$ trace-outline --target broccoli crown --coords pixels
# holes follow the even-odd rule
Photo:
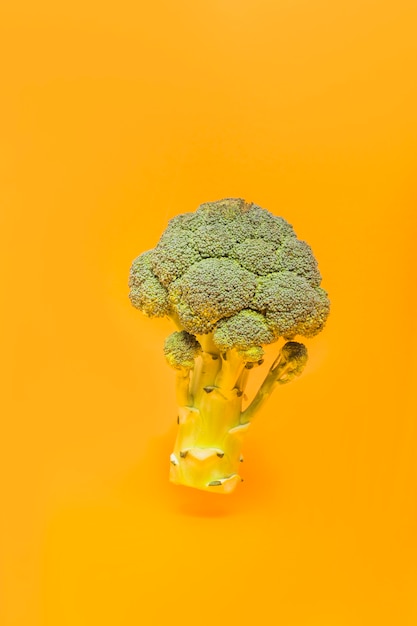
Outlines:
[[[130,283],[130,297],[133,305],[149,316],[172,316],[186,332],[196,336],[213,332],[213,339],[221,351],[233,347],[243,352],[274,341],[281,337],[290,339],[298,335],[312,337],[322,330],[329,312],[329,301],[326,293],[320,286],[321,278],[316,261],[308,244],[298,240],[291,225],[283,219],[256,205],[240,199],[224,199],[219,201],[204,203],[195,212],[179,215],[170,221],[155,249],[141,255],[132,263]]]
[[[286,364],[290,366],[291,372],[297,375],[302,371],[307,361],[308,356],[307,349],[304,344],[292,341],[288,341],[281,349],[281,356],[283,364]]]
[[[193,368],[195,359],[201,352],[201,347],[195,336],[184,331],[177,331],[166,337],[164,348],[164,353],[168,363],[172,367],[176,369],[186,369],[188,370]]]

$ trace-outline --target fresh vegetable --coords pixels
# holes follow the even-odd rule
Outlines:
[[[167,361],[177,374],[178,433],[171,459],[170,478],[173,482],[214,492],[229,493],[242,480],[240,475],[242,439],[253,417],[277,385],[285,384],[301,374],[307,360],[307,347],[293,339],[299,336],[310,338],[322,331],[329,313],[328,295],[320,286],[321,278],[315,258],[308,244],[298,240],[291,225],[283,219],[252,203],[239,199],[225,199],[203,204],[195,212],[179,215],[171,220],[155,248],[142,254],[134,260],[130,272],[130,301],[148,317],[170,317],[178,329],[166,339],[164,351]],[[263,365],[264,346],[278,342],[282,345],[276,358],[251,402],[246,403],[245,390],[250,371]]]

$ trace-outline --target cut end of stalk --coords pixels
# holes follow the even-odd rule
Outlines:
[[[230,494],[243,479],[236,473],[211,480],[207,482],[207,478],[196,474],[193,475],[193,480],[190,480],[190,475],[186,481],[184,475],[180,479],[181,470],[178,462],[173,462],[172,457],[176,455],[171,455],[171,466],[170,479],[173,483],[198,489],[208,491],[212,493]]]
[[[242,480],[238,470],[243,458],[241,452],[242,436],[249,425],[245,424],[230,429],[224,438],[221,446],[196,446],[176,448],[170,457],[170,479],[173,483],[191,487],[215,493],[231,493]]]

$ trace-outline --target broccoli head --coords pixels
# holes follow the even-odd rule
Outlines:
[[[179,329],[166,340],[165,353],[168,363],[178,371],[177,390],[181,402],[179,419],[180,429],[171,463],[171,478],[174,482],[224,493],[232,490],[237,482],[236,462],[241,434],[276,384],[288,382],[301,373],[307,359],[306,346],[293,340],[297,337],[312,338],[323,329],[329,313],[329,299],[321,285],[321,277],[316,260],[309,245],[297,238],[293,228],[287,221],[252,203],[239,199],[228,199],[204,203],[193,213],[185,213],[171,219],[155,248],[142,254],[133,261],[130,273],[130,299],[133,305],[149,317],[170,317]],[[264,345],[287,340],[251,404],[243,411],[242,406],[248,370],[263,363]]]

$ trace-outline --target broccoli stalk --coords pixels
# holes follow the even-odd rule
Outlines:
[[[276,384],[284,384],[302,372],[307,359],[307,353],[304,345],[296,342],[287,342],[272,365],[257,393],[248,407],[243,412],[242,403],[249,373],[255,365],[262,364],[262,359],[255,363],[233,349],[221,353],[214,343],[211,335],[202,336],[199,350],[186,332],[174,332],[167,340],[165,350],[167,358],[172,366],[173,347],[178,355],[178,345],[182,346],[184,360],[173,365],[177,370],[178,431],[171,459],[170,477],[172,482],[224,493],[232,491],[240,479],[240,464],[243,460],[241,452],[242,440],[252,418],[269,396]],[[195,353],[195,364],[190,367],[183,365],[190,355],[184,353],[191,345]]]
[[[312,337],[322,330],[329,312],[328,294],[320,287],[321,279],[314,256],[306,243],[298,240],[291,226],[284,220],[255,205],[234,198],[201,205],[195,213],[180,215],[173,219],[154,250],[143,253],[132,264],[130,279],[130,298],[134,306],[150,317],[170,317],[179,329],[166,338],[164,350],[167,361],[177,372],[178,433],[171,458],[170,478],[172,482],[214,492],[230,493],[241,480],[240,471],[242,441],[251,421],[277,385],[286,384],[302,373],[307,360],[307,347],[293,339],[298,335]],[[251,402],[244,409],[245,390],[251,370],[263,364],[264,346],[282,339],[286,340]]]

